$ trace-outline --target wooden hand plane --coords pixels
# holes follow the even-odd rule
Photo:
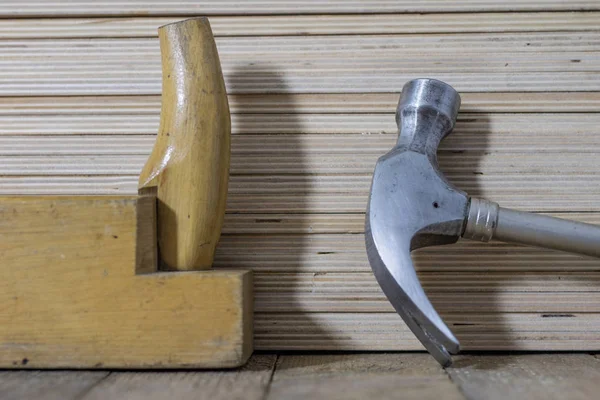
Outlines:
[[[0,198],[0,341],[0,368],[205,368],[234,367],[244,364],[252,352],[252,276],[250,270],[210,270],[224,217],[228,182],[230,147],[230,118],[226,91],[215,42],[207,18],[197,18],[159,27],[163,72],[163,85],[161,119],[155,147],[141,174],[139,196],[10,196]]]

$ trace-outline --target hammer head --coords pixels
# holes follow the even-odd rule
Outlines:
[[[411,251],[422,247],[455,243],[462,233],[467,213],[468,195],[450,184],[439,171],[436,154],[439,142],[453,130],[460,103],[460,97],[454,89],[445,83],[431,79],[418,79],[408,82],[403,88],[396,115],[399,134],[396,146],[378,160],[375,168],[367,210],[365,232],[367,252],[372,269],[383,291],[398,313],[429,352],[445,367],[451,363],[450,353],[459,352],[459,343],[437,313],[428,299],[418,279],[411,257]]]

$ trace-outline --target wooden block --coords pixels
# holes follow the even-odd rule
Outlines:
[[[2,259],[0,272],[0,368],[163,368],[232,367],[242,365],[252,352],[252,277],[250,271],[217,271],[156,273],[152,247],[155,234],[146,230],[155,225],[153,209],[146,204],[154,199],[151,195],[140,196],[68,197],[0,197],[0,252]],[[136,269],[136,247],[147,261]]]

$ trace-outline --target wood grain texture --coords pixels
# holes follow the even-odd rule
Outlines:
[[[600,362],[592,356],[585,354],[558,354],[554,355],[528,355],[494,356],[483,357],[479,356],[471,356],[457,359],[453,367],[447,370],[454,382],[458,384],[467,398],[472,399],[505,399],[509,398],[546,399],[586,399],[595,398],[600,388]]]
[[[155,28],[188,15],[210,14],[232,110],[232,170],[223,233],[214,263],[217,269],[250,268],[257,273],[256,347],[260,349],[373,350],[422,349],[397,315],[389,311],[370,274],[362,238],[365,204],[374,160],[395,141],[394,112],[404,80],[425,75],[446,80],[460,90],[463,102],[458,128],[444,145],[441,159],[451,181],[471,194],[499,201],[504,206],[598,223],[600,187],[597,169],[600,92],[597,87],[599,43],[597,26],[598,2],[545,0],[497,2],[481,1],[337,1],[187,2],[78,1],[77,6],[47,0],[30,7],[12,1],[0,3],[0,56],[0,194],[89,194],[136,195],[138,175],[159,126],[161,80],[159,46]],[[462,243],[416,253],[419,273],[466,350],[598,350],[600,326],[595,306],[597,260],[497,243],[485,245]]]
[[[600,312],[600,276],[594,272],[570,273],[550,272],[522,273],[517,277],[512,273],[495,272],[502,269],[499,261],[492,272],[446,272],[440,267],[435,272],[419,274],[420,281],[432,303],[439,312],[459,312],[465,310],[475,313],[506,313],[515,312],[548,313]],[[317,273],[256,273],[255,280],[256,312],[394,312],[371,273],[329,273],[322,269]]]
[[[155,400],[169,398],[185,400],[189,399],[202,400],[260,400],[264,399],[275,365],[276,355],[256,355],[251,358],[245,366],[238,370],[224,371],[190,372],[175,372],[171,373],[159,372],[150,373],[146,372],[114,372],[106,379],[96,386],[80,399],[84,400],[101,400],[111,398],[115,399],[140,400]]]
[[[262,350],[346,350],[369,351],[402,350],[423,350],[422,345],[408,329],[397,314],[393,313],[304,313],[257,313],[255,321],[255,348]],[[444,320],[453,331],[459,340],[463,350],[496,350],[551,351],[592,351],[600,347],[600,342],[596,333],[600,326],[600,320],[597,313],[577,313],[573,314],[551,313],[538,314],[528,313],[469,313],[462,310],[458,313],[441,313]]]
[[[289,37],[265,36],[258,40],[253,37],[222,37],[216,39],[228,94],[288,93],[366,93],[397,92],[406,81],[421,76],[434,76],[451,84],[460,92],[598,91],[600,81],[597,75],[599,42],[596,32],[519,32],[509,33],[397,35],[293,36]],[[3,41],[0,50],[0,96],[43,95],[155,95],[160,93],[160,62],[158,40],[153,38],[129,39],[75,39],[52,41],[31,39]]]
[[[369,175],[325,175],[321,176],[272,175],[268,176],[233,176],[230,180],[227,211],[231,213],[268,214],[306,214],[327,213],[344,215],[363,213],[370,179]],[[490,176],[483,180],[476,170],[449,177],[460,188],[480,197],[488,197],[508,207],[534,211],[598,212],[598,177],[584,171],[577,174],[528,174],[501,176]],[[35,176],[23,174],[0,177],[0,194],[71,194],[130,195],[136,191],[138,175],[123,175],[116,172],[110,175],[89,175]]]
[[[444,398],[477,400],[496,399],[583,399],[594,398],[597,391],[598,360],[587,354],[512,354],[465,355],[457,357],[455,366],[444,371],[425,354],[404,353],[380,354],[260,355],[252,357],[247,366],[239,370],[221,371],[158,373],[125,372],[27,371],[0,373],[0,385],[3,399],[43,398],[48,399],[85,400],[115,398],[132,400],[173,398],[182,399],[269,399],[310,398],[315,399],[358,398],[395,399],[399,398],[434,399]]]
[[[273,175],[231,176],[226,210],[230,213],[271,214],[291,213],[296,214],[331,213],[343,214],[363,213],[367,197],[370,178],[367,174],[359,175]],[[498,202],[504,206],[529,211],[598,212],[598,177],[590,170],[571,169],[570,174],[554,173],[526,173],[505,175],[495,173],[483,178],[473,164],[470,169],[447,175],[452,183],[476,196],[487,197]],[[38,167],[43,175],[31,175],[24,171],[0,178],[2,194],[57,194],[94,194],[131,195],[137,186],[137,175],[121,175],[118,170],[108,176],[96,175],[81,176],[73,173],[52,175]],[[593,157],[587,156],[587,168],[593,168]],[[578,161],[576,155],[569,159],[575,166]],[[552,156],[543,157],[548,164],[552,163]]]
[[[149,158],[140,173],[139,188],[157,187],[158,242],[162,268],[166,270],[198,270],[209,269],[212,265],[215,249],[219,239],[225,211],[230,161],[230,134],[231,128],[228,104],[218,55],[209,22],[206,18],[197,18],[170,24],[159,28],[162,55],[163,81],[161,119],[157,138]]]
[[[277,229],[271,229],[267,227],[270,215],[245,215],[257,222],[253,231],[261,234],[229,234],[224,236],[216,256],[215,267],[241,266],[263,273],[288,273],[291,280],[298,274],[299,283],[303,273],[370,273],[371,271],[364,249],[364,238],[362,234],[317,234],[307,235],[302,231],[280,233]],[[596,259],[554,251],[495,242],[484,244],[461,239],[457,244],[442,247],[420,249],[413,254],[416,267],[422,273],[467,272],[474,274],[498,272],[510,273],[515,281],[525,272],[562,273],[596,271],[598,263]],[[597,214],[579,214],[551,214],[592,223],[598,223]],[[327,222],[330,218],[320,221],[316,217],[315,229],[319,229],[319,221],[327,225],[327,229],[332,229]],[[364,227],[364,217],[360,215],[352,215],[353,220],[362,222]],[[238,216],[232,214],[231,219],[236,220]],[[278,226],[276,218],[272,224]],[[232,225],[231,230],[238,230]],[[311,220],[307,220],[307,224],[311,224]],[[370,282],[371,277],[365,277]],[[597,218],[588,218],[593,215]]]
[[[267,399],[271,400],[316,398],[323,399],[363,399],[367,398],[388,399],[396,399],[400,396],[404,399],[438,399],[442,397],[450,399],[464,399],[461,394],[442,369],[424,354],[357,354],[349,355],[280,356]]]
[[[441,150],[447,150],[449,144],[463,144],[465,149],[481,149],[488,139],[495,141],[489,145],[499,144],[505,144],[497,150],[506,150],[507,140],[530,146],[527,150],[536,147],[532,140],[540,137],[549,139],[548,150],[557,149],[557,143],[567,146],[563,150],[581,150],[570,146],[569,142],[561,143],[562,134],[572,135],[572,145],[589,144],[593,139],[594,128],[600,119],[597,112],[585,113],[518,113],[513,114],[497,113],[465,113],[459,114],[456,129],[441,146]],[[158,115],[139,115],[126,113],[122,110],[114,111],[112,115],[99,115],[97,110],[88,110],[86,116],[75,113],[66,115],[62,112],[50,111],[46,113],[55,115],[37,115],[33,112],[23,115],[0,115],[2,126],[0,133],[4,145],[12,139],[5,136],[58,136],[54,138],[46,138],[59,145],[59,140],[99,140],[98,145],[100,152],[103,136],[113,136],[115,140],[128,140],[127,146],[120,152],[131,151],[132,142],[136,140],[146,145],[135,150],[133,154],[148,153],[151,139],[137,136],[154,135],[159,125]],[[393,142],[397,128],[394,121],[393,107],[389,107],[387,113],[344,113],[276,114],[266,113],[236,114],[232,116],[232,126],[233,140],[251,142],[257,147],[261,147],[261,135],[300,134],[304,135],[359,134],[365,136],[385,133],[391,135],[384,137],[365,137],[352,139],[373,144],[380,140],[386,140],[386,146]],[[321,144],[330,138],[326,136],[321,138],[298,138],[297,140],[320,140]],[[343,147],[332,147],[331,152],[340,152],[352,143],[343,143]],[[294,146],[280,146],[282,152],[294,152]],[[66,138],[60,136],[75,136],[84,135],[93,137]],[[21,140],[44,140],[44,138],[28,139],[24,137]],[[269,140],[285,140],[284,136]],[[237,150],[237,143],[233,143],[233,150]],[[471,140],[465,144],[465,135]],[[88,146],[88,154],[94,148]],[[235,137],[254,135],[244,138]],[[70,151],[66,147],[63,152]],[[300,153],[303,148],[295,151]]]
[[[0,97],[0,117],[27,116],[27,120],[19,119],[3,120],[2,134],[11,134],[6,129],[13,128],[20,121],[24,123],[34,123],[40,121],[33,117],[46,116],[79,117],[83,123],[86,118],[107,116],[105,121],[96,120],[98,130],[117,117],[128,118],[133,125],[131,131],[124,123],[120,123],[120,130],[115,127],[107,133],[144,133],[136,123],[139,116],[152,116],[155,126],[159,127],[160,95],[146,96],[82,96],[48,97]],[[233,120],[237,114],[296,114],[296,118],[303,123],[304,114],[393,114],[401,92],[387,93],[299,94],[248,94],[242,95],[230,94],[228,98]],[[600,112],[600,93],[596,92],[485,92],[481,93],[461,93],[461,115],[467,113],[535,113]],[[24,129],[18,134],[33,134],[45,125],[38,125],[38,128]],[[142,120],[143,126],[149,126],[147,120]],[[495,118],[496,114],[489,114],[489,118]],[[61,132],[67,134],[71,132],[67,129]],[[76,118],[72,123],[80,122]],[[147,134],[155,134],[154,130]]]
[[[408,0],[395,1],[389,0],[378,0],[366,2],[359,0],[346,1],[336,0],[325,2],[317,0],[305,0],[301,2],[294,0],[280,1],[276,0],[262,1],[257,0],[247,1],[242,4],[234,0],[213,0],[200,3],[193,0],[179,0],[167,3],[161,0],[153,0],[141,2],[137,0],[123,0],[98,3],[92,0],[79,0],[76,7],[52,0],[31,0],[21,1],[9,0],[2,3],[0,10],[0,16],[42,16],[89,15],[112,16],[149,15],[169,15],[256,14],[268,14],[363,13],[386,12],[436,12],[477,11],[519,11],[542,10],[599,10],[600,6],[593,0],[574,0],[567,2],[559,0],[529,0],[525,1],[511,0],[495,4],[484,0],[457,0],[440,3],[435,0],[427,0],[416,3]]]
[[[138,197],[136,201],[136,221],[135,232],[136,238],[135,253],[135,274],[148,274],[158,272],[159,264],[157,230],[157,207],[156,188],[147,188],[139,190]]]
[[[242,365],[252,353],[252,280],[250,271],[210,271],[183,273],[155,273],[135,275],[136,233],[137,207],[137,197],[37,197],[3,197],[0,201],[0,252],[3,257],[0,272],[0,302],[4,305],[0,317],[0,365],[4,368],[23,368],[74,367],[81,368],[118,367],[143,368],[230,367]]]
[[[97,372],[85,371],[3,371],[0,374],[0,397],[4,400],[33,399],[58,400],[76,400],[80,399],[110,374],[101,370]]]
[[[532,31],[577,31],[596,30],[600,12],[561,12],[509,13],[495,12],[491,13],[412,14],[399,14],[283,15],[225,16],[211,16],[210,21],[215,36],[252,36],[374,34],[420,33],[508,32]],[[38,19],[32,27],[30,19],[0,19],[0,38],[5,39],[38,38],[106,38],[157,37],[156,27],[179,21],[179,17],[113,18],[74,18]]]
[[[260,141],[264,147],[231,159],[231,175],[256,176],[270,172],[274,175],[301,175],[354,174],[367,176],[372,171],[372,165],[381,153],[376,149],[383,145],[370,146],[367,140],[347,140],[343,137],[328,137],[331,148],[343,142],[355,142],[357,147],[365,142],[364,150],[352,158],[353,148],[345,149],[349,154],[324,151],[325,144],[320,149],[317,145],[300,154],[294,151],[275,153],[273,148],[284,140],[258,137],[256,146],[260,148]],[[542,153],[535,158],[524,152],[509,152],[495,153],[476,151],[467,154],[464,150],[456,150],[459,155],[442,152],[438,154],[440,165],[451,181],[458,176],[465,175],[507,176],[520,174],[535,175],[575,175],[589,171],[593,176],[595,161],[600,153],[589,149],[587,151],[546,154]],[[134,174],[141,169],[146,156],[140,155],[130,155],[125,161],[121,155],[100,155],[91,156],[83,155],[62,155],[41,157],[31,156],[15,156],[6,158],[4,164],[0,166],[0,175],[110,175],[116,172],[125,175]]]

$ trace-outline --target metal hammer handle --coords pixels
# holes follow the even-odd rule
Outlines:
[[[463,235],[465,238],[487,242],[493,238],[500,241],[529,245],[591,256],[600,257],[600,226],[503,208],[496,203],[483,199],[471,198],[469,208],[467,221]]]

